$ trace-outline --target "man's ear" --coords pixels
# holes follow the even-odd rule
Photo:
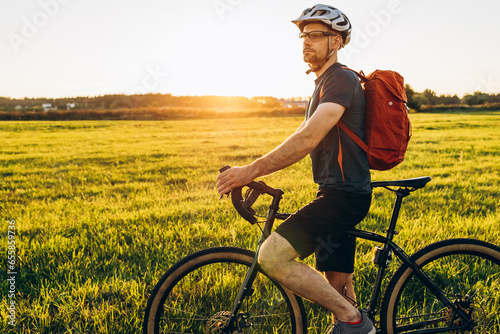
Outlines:
[[[337,50],[341,50],[339,49],[343,48],[344,44],[343,46],[343,39],[341,35],[337,35],[341,38],[337,38],[337,36],[335,36],[334,36],[338,44]]]

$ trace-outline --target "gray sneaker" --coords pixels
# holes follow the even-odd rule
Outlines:
[[[373,324],[371,320],[366,315],[364,311],[361,311],[362,320],[360,324],[352,325],[339,321],[336,322],[327,334],[376,334],[376,329]]]

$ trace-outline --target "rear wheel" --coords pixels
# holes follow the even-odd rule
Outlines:
[[[389,283],[382,302],[381,313],[381,322],[382,332],[390,334],[397,333],[411,333],[420,330],[429,329],[438,330],[435,332],[474,333],[491,334],[500,332],[500,248],[488,243],[470,239],[453,239],[435,243],[424,248],[411,257],[444,293],[451,300],[474,322],[467,327],[467,322],[462,319],[450,308],[445,305],[414,275],[414,270],[403,264],[395,273]]]
[[[229,320],[230,312],[246,273],[253,261],[255,252],[235,247],[218,247],[197,252],[183,259],[166,272],[154,289],[148,301],[143,326],[144,333],[257,333],[306,334],[306,319],[302,300],[286,289],[259,271],[252,287],[254,292],[245,299],[238,318],[238,327],[228,332],[221,330]]]

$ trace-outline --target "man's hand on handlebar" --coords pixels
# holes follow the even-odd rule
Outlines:
[[[248,184],[254,180],[254,178],[251,173],[251,166],[245,166],[241,167],[233,167],[226,170],[217,175],[217,185],[218,193],[222,195],[228,193],[234,189],[238,187],[243,186]]]
[[[268,216],[273,219],[283,217],[283,214],[278,213],[279,202],[284,192],[280,189],[276,189],[268,186],[262,181],[257,182],[253,181],[254,177],[250,176],[251,167],[249,166],[230,168],[232,167],[226,165],[220,169],[220,173],[217,178],[217,188],[220,195],[231,193],[231,199],[234,206],[238,213],[246,220],[252,224],[258,223],[255,210],[251,208],[260,195],[265,194],[272,196],[273,198]],[[242,190],[245,185],[248,189],[243,197]]]

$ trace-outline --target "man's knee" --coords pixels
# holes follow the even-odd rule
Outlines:
[[[259,251],[258,262],[262,269],[267,272],[270,272],[287,262],[295,260],[299,255],[291,245],[285,238],[280,235],[276,233],[272,233],[265,241],[261,246]]]
[[[258,262],[261,267],[266,271],[274,266],[278,262],[280,257],[279,254],[279,240],[275,240],[276,238],[276,233],[273,233],[267,238],[261,246],[259,251]]]

